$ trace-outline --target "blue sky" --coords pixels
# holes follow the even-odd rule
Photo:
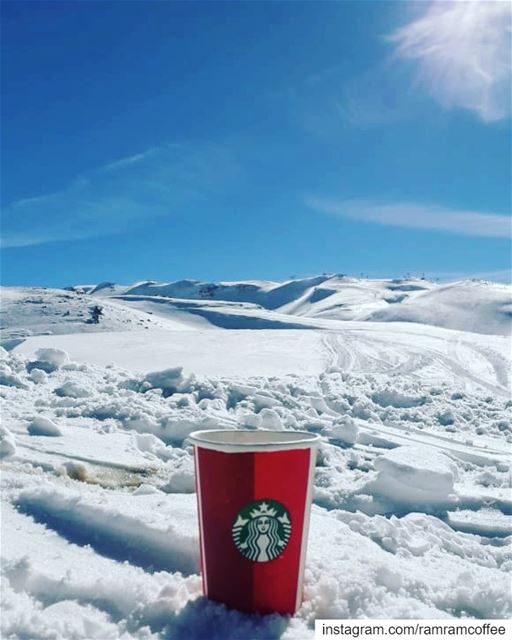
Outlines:
[[[137,280],[280,278],[326,272],[394,276],[411,273],[446,279],[477,275],[506,281],[510,268],[510,164],[511,160],[509,38],[510,8],[507,2],[383,2],[368,2],[57,2],[2,2],[2,115],[2,283],[53,286],[108,280],[127,283]]]

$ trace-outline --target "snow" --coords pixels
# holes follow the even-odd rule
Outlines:
[[[464,613],[479,617],[501,618],[509,609],[509,585],[506,575],[500,574],[498,567],[503,558],[482,546],[472,536],[456,533],[436,518],[416,513],[401,518],[376,516],[372,517],[359,513],[321,513],[314,507],[310,536],[317,543],[309,548],[310,561],[306,579],[306,603],[303,607],[303,615],[308,621],[312,618],[441,618]],[[509,558],[509,552],[503,556]]]
[[[359,428],[353,419],[346,416],[339,418],[333,423],[331,427],[326,430],[326,435],[331,439],[340,441],[347,444],[352,445],[356,443],[359,435]]]
[[[274,410],[265,406],[258,414],[259,419],[258,424],[258,429],[271,430],[278,431],[283,430],[283,426],[280,415]]]
[[[21,380],[19,376],[11,370],[9,366],[4,364],[0,364],[0,385],[15,387],[20,388],[26,388],[26,386]]]
[[[425,324],[434,324],[449,328],[493,334],[510,332],[511,305],[510,292],[508,285],[484,284],[482,282],[464,281],[440,286],[427,290],[405,300],[398,304],[386,307],[373,313],[368,319],[383,321],[396,321],[419,322]]]
[[[12,433],[4,426],[0,424],[0,458],[10,457],[16,453],[16,448],[15,439]]]
[[[43,384],[47,382],[48,378],[47,374],[44,370],[36,368],[33,368],[30,373],[30,379],[37,384]]]
[[[188,379],[183,376],[183,367],[174,367],[165,370],[147,373],[143,382],[150,384],[150,388],[162,389],[161,390],[170,395],[179,391],[190,391],[191,387]]]
[[[386,498],[396,504],[402,504],[414,507],[421,504],[436,505],[443,505],[450,501],[454,487],[454,481],[457,475],[456,465],[443,453],[427,446],[418,447],[410,446],[401,446],[384,454],[376,459],[374,466],[378,473],[376,480],[372,484],[373,492]]]
[[[493,335],[510,335],[512,304],[510,286],[484,281],[463,281],[447,284],[436,284],[424,279],[407,278],[397,280],[361,279],[329,274],[283,282],[249,281],[216,283],[187,280],[168,283],[144,282],[126,286],[112,283],[71,287],[66,290],[31,288],[3,288],[1,315],[4,327],[4,343],[11,347],[32,334],[60,334],[163,329],[167,330],[224,329],[275,329],[328,328],[334,322],[353,321],[404,322]],[[100,325],[90,323],[91,309],[100,302],[103,313]]]
[[[105,366],[113,362],[127,369],[149,373],[168,368],[170,363],[185,367],[187,371],[202,375],[260,375],[264,376],[283,375],[299,370],[307,374],[321,373],[329,356],[321,347],[322,335],[312,331],[239,330],[207,331],[200,330],[175,332],[155,330],[149,336],[144,332],[116,332],[78,335],[40,336],[26,339],[15,351],[33,357],[40,345],[57,344],[68,352],[74,361],[90,362]]]
[[[176,570],[187,574],[198,573],[197,534],[192,516],[196,505],[190,500],[180,500],[181,496],[176,496],[172,503],[160,494],[139,496],[125,495],[99,496],[45,486],[22,492],[15,503],[20,512],[30,514],[35,520],[50,523],[53,530],[60,532],[65,538],[89,544],[103,555],[125,559],[149,572],[157,570]],[[169,524],[177,514],[181,515],[180,526]],[[188,527],[182,526],[188,520]]]
[[[47,363],[48,365],[52,365],[56,368],[60,367],[69,361],[69,357],[67,353],[61,349],[51,348],[41,348],[36,351],[37,361]]]
[[[158,640],[180,638],[312,640],[315,618],[508,618],[512,613],[512,550],[510,328],[505,314],[511,289],[483,281],[440,286],[423,280],[366,280],[326,275],[283,283],[256,281],[228,283],[139,283],[134,287],[105,283],[66,290],[18,288],[2,290],[6,348],[0,352],[2,503],[2,637],[71,639],[113,638]],[[188,435],[196,429],[307,430],[320,435],[303,604],[294,617],[248,616],[202,597],[193,459]],[[88,310],[97,303],[105,310],[99,325],[87,324]]]
[[[54,437],[61,436],[62,433],[57,425],[54,421],[50,419],[43,416],[39,416],[30,422],[27,428],[28,434],[35,436],[43,436]]]

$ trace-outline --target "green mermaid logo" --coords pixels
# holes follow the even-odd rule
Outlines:
[[[282,504],[273,500],[260,500],[248,504],[240,510],[232,526],[232,534],[235,545],[242,555],[253,562],[267,562],[275,559],[283,552],[289,540],[291,533],[291,520],[288,512]]]

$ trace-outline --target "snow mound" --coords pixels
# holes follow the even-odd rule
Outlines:
[[[456,475],[456,468],[451,459],[441,452],[427,446],[422,447],[414,446],[404,446],[393,449],[376,459],[374,466],[379,472],[375,481],[371,483],[373,493],[382,496],[395,503],[406,505],[416,504],[445,505],[452,497]]]
[[[56,348],[41,348],[37,350],[36,355],[38,361],[52,365],[56,368],[59,368],[63,365],[69,361],[69,357],[67,353],[63,350]]]
[[[159,491],[157,488],[152,485],[144,483],[143,482],[133,493],[134,496],[147,495],[161,494],[164,492]]]
[[[499,570],[491,545],[482,545],[476,537],[455,532],[438,518],[414,512],[402,518],[377,516],[338,511],[332,519],[326,511],[313,507],[310,535],[313,542],[310,546],[306,571],[305,590],[306,603],[301,614],[312,621],[316,618],[449,618],[471,610],[471,616],[486,618],[499,618],[511,611],[509,580],[510,576]],[[296,638],[306,637],[297,633]]]
[[[0,424],[0,458],[6,458],[12,456],[16,453],[16,449],[15,438],[13,434],[4,426]]]
[[[201,301],[207,306],[210,301],[220,301],[257,306],[266,310],[295,317],[312,318],[326,320],[366,320],[384,322],[412,322],[487,334],[509,335],[511,331],[511,290],[509,286],[483,281],[464,281],[447,284],[435,284],[424,279],[407,278],[394,280],[376,279],[361,279],[332,274],[278,282],[260,281],[219,283],[188,280],[168,283],[144,282],[124,289],[124,295],[127,299],[142,295],[156,300],[161,298]],[[229,325],[220,325],[236,328],[236,314]],[[240,315],[239,322],[246,320],[246,316]]]
[[[375,311],[366,318],[367,320],[391,322],[412,322],[432,325],[478,333],[509,335],[511,331],[511,314],[512,292],[510,286],[480,281],[463,281],[439,286],[420,292],[398,304],[394,304]]]
[[[59,387],[55,389],[55,394],[60,397],[79,398],[85,398],[91,395],[88,389],[81,385],[74,382],[70,380],[66,380],[64,384]]]
[[[391,406],[397,408],[408,408],[420,406],[426,403],[426,398],[407,395],[392,389],[386,389],[374,393],[372,396],[373,401],[382,407],[386,407]]]
[[[118,493],[108,499],[64,489],[45,486],[22,492],[17,501],[19,509],[37,520],[50,524],[52,528],[73,540],[91,544],[100,552],[110,556],[130,558],[132,562],[149,570],[171,570],[189,574],[198,572],[198,534],[195,526],[178,526],[173,515],[173,504],[162,500],[162,493],[123,496]],[[196,508],[187,503],[186,514]],[[179,512],[179,507],[174,506],[174,511]],[[143,506],[137,501],[144,501]]]
[[[43,436],[54,437],[63,436],[61,431],[55,422],[48,418],[43,416],[38,416],[28,425],[27,430],[30,435],[35,436]]]
[[[352,445],[357,441],[359,430],[358,426],[353,419],[345,415],[344,417],[340,418],[333,423],[332,427],[328,428],[324,433],[330,438],[337,441],[340,441],[346,444]]]
[[[118,627],[112,623],[108,614],[88,604],[81,604],[74,600],[63,600],[43,606],[38,600],[25,594],[22,598],[12,586],[10,580],[4,577],[5,583],[3,591],[3,626],[5,637],[16,638],[50,638],[72,640],[115,640],[119,638]],[[49,592],[46,599],[51,602],[53,593]],[[25,613],[31,611],[30,616]],[[126,636],[127,640],[133,636]]]
[[[274,410],[270,408],[265,407],[260,411],[259,416],[260,417],[259,428],[263,429],[270,430],[278,431],[283,430],[283,426],[280,415]]]
[[[140,283],[125,290],[125,295],[146,295],[181,299],[204,300],[219,300],[257,304],[268,309],[275,309],[291,302],[301,297],[310,289],[327,281],[330,277],[325,275],[282,282],[260,281],[223,282],[219,283],[189,280],[167,283],[159,283],[152,281]]]
[[[28,385],[24,384],[17,373],[13,372],[11,368],[3,362],[0,366],[0,385],[22,389],[26,389]]]
[[[192,605],[199,594],[200,582],[199,576],[183,577],[178,573],[174,574],[162,572],[152,575],[142,569],[95,555],[92,550],[71,545],[59,545],[59,558],[47,552],[44,545],[30,561],[26,557],[5,562],[2,586],[5,598],[2,618],[3,638],[49,638],[61,640],[156,640],[162,637],[174,637],[175,619],[188,601]],[[46,568],[59,562],[61,555],[68,567],[60,575],[56,572],[48,574]],[[46,544],[56,541],[54,536],[46,538]],[[169,633],[165,633],[165,626],[170,626]],[[55,619],[57,612],[60,618],[58,623]],[[42,556],[44,561],[36,561]]]
[[[454,413],[451,409],[447,409],[438,415],[438,420],[441,425],[446,426],[452,425],[455,421]]]
[[[46,383],[48,379],[48,375],[47,374],[44,370],[36,368],[33,368],[30,373],[30,378],[34,383],[38,384],[42,384]]]
[[[179,391],[191,391],[191,378],[188,378],[183,375],[183,367],[172,367],[164,370],[146,373],[144,380],[148,383],[149,387],[159,389],[169,394]]]
[[[87,482],[91,480],[90,472],[87,466],[83,463],[72,460],[65,462],[63,466],[63,470],[68,477],[74,480],[82,482]]]

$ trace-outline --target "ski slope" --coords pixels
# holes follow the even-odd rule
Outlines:
[[[483,389],[503,395],[508,393],[509,373],[506,354],[511,342],[508,337],[466,333],[404,323],[388,324],[346,321],[340,330],[236,330],[214,331],[197,329],[190,331],[181,327],[179,332],[155,330],[148,335],[140,331],[58,335],[27,338],[14,352],[33,357],[38,348],[54,346],[66,350],[73,360],[106,365],[113,362],[129,369],[146,372],[173,364],[202,375],[232,375],[243,378],[258,375],[266,376],[292,374],[299,371],[303,374],[319,374],[327,368],[339,368],[345,372],[378,373],[389,375],[409,375],[412,379],[434,384],[437,379],[468,389]]]
[[[3,424],[0,441],[2,476],[2,633],[4,637],[197,639],[312,638],[315,618],[503,618],[512,615],[512,542],[510,347],[510,288],[490,283],[469,282],[439,285],[422,280],[360,280],[337,276],[321,276],[288,282],[199,283],[195,282],[84,285],[67,290],[24,288],[2,290],[3,349],[0,373]],[[201,594],[192,451],[187,439],[192,430],[209,428],[307,430],[321,435],[303,602],[295,617],[247,616],[204,599]],[[87,322],[92,305],[101,305],[103,314],[98,325]]]

